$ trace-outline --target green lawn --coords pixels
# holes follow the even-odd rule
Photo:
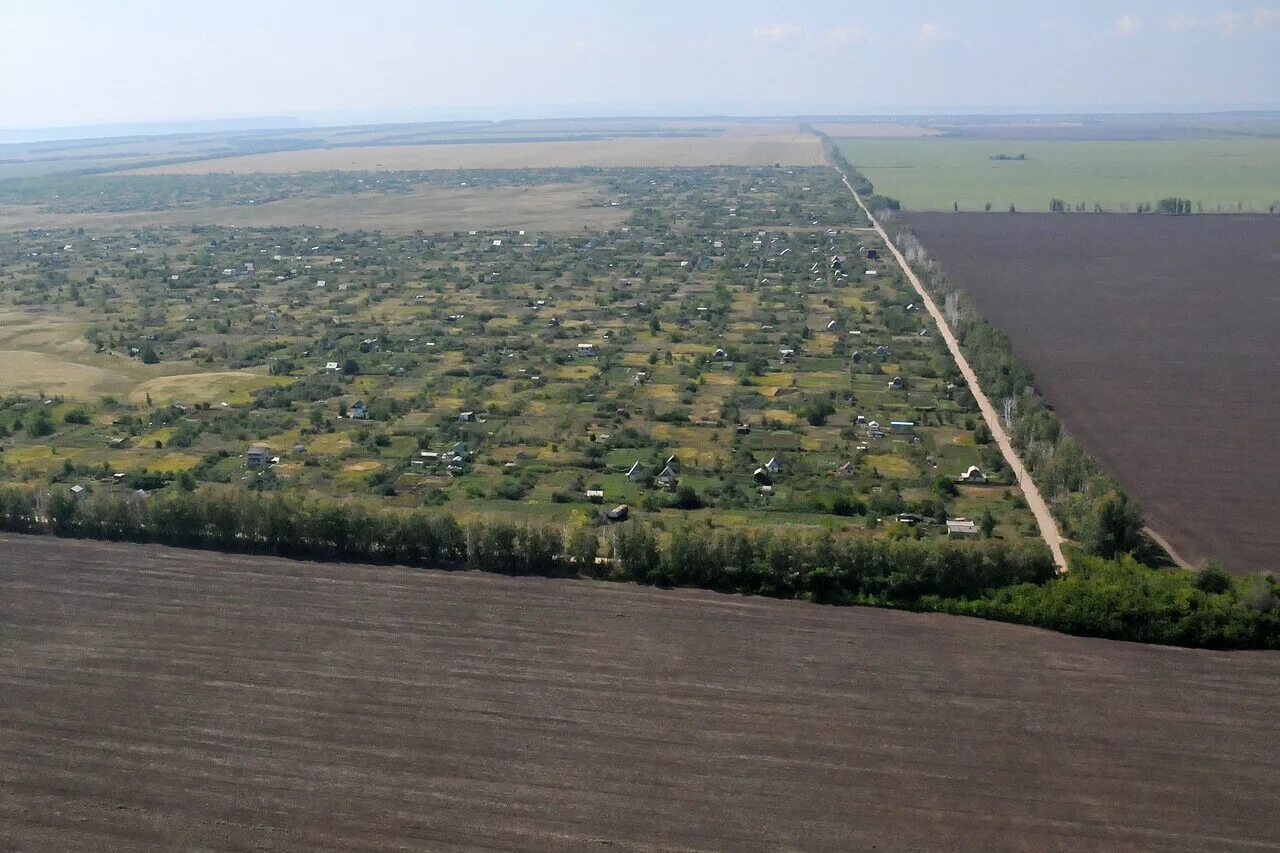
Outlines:
[[[1006,211],[1011,203],[1021,211],[1048,211],[1050,198],[1060,198],[1073,207],[1082,202],[1091,212],[1096,202],[1109,211],[1131,210],[1138,204],[1176,195],[1201,204],[1204,212],[1266,211],[1270,205],[1280,203],[1280,139],[1140,141],[1016,141],[933,138],[916,140],[842,140],[840,146],[851,163],[871,180],[879,192],[899,199],[907,210],[952,210],[957,203],[962,211],[982,210],[990,202],[994,211]],[[991,160],[1001,155],[1026,155],[1026,161]]]

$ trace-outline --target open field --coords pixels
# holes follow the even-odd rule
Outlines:
[[[817,130],[835,138],[866,138],[870,139],[885,138],[901,139],[926,137],[940,135],[943,131],[939,129],[917,124],[888,121],[879,122],[865,121],[845,121],[843,122],[825,122],[814,125]]]
[[[932,138],[892,140],[841,140],[840,147],[850,162],[874,184],[878,192],[899,199],[905,209],[919,211],[951,211],[957,203],[961,211],[982,211],[989,203],[994,211],[1006,211],[1011,203],[1020,211],[1047,211],[1053,197],[1092,212],[1097,204],[1108,211],[1134,210],[1139,203],[1155,203],[1168,196],[1189,199],[1207,212],[1265,211],[1280,200],[1280,139],[1195,139],[1148,141],[1065,141]],[[1025,154],[1027,160],[992,160],[996,156]]]
[[[1016,350],[1035,373],[1039,389],[1057,409],[1069,432],[1079,438],[1141,503],[1151,524],[1188,560],[1219,556],[1237,571],[1280,568],[1280,489],[1275,476],[1280,467],[1276,425],[1280,412],[1280,389],[1275,380],[1276,329],[1280,328],[1280,305],[1274,286],[1280,274],[1280,219],[1267,217],[1123,217],[1065,214],[972,215],[921,214],[908,217],[923,243],[936,254],[952,280],[971,293],[981,314],[1011,336]]]
[[[314,171],[366,171],[612,167],[709,166],[763,166],[777,163],[789,166],[814,166],[823,164],[823,153],[817,137],[771,135],[675,138],[611,138],[582,141],[410,145],[316,149],[200,160],[133,170],[132,174],[206,174],[283,173]]]
[[[240,558],[156,548],[7,537],[0,544],[0,846],[9,849],[415,849],[830,850],[871,849],[1098,850],[1273,849],[1280,845],[1270,739],[1280,689],[1280,655],[1200,652],[1094,641],[966,619],[599,584]]]
[[[138,228],[213,225],[268,228],[304,225],[343,230],[376,230],[391,234],[450,231],[476,228],[510,230],[580,231],[584,228],[603,230],[619,225],[627,212],[602,202],[600,186],[585,182],[523,186],[475,187],[423,185],[398,193],[373,192],[275,200],[254,204],[216,204],[173,209],[108,212],[62,212],[26,205],[0,205],[0,230],[27,228],[69,229],[74,228]]]

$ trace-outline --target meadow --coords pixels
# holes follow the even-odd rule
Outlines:
[[[1069,210],[1132,212],[1141,204],[1156,204],[1165,197],[1190,199],[1195,213],[1265,212],[1280,207],[1280,138],[1229,139],[1097,140],[987,139],[936,137],[918,139],[842,139],[839,145],[850,162],[874,184],[879,193],[898,199],[905,209],[915,211],[1008,211],[1011,205],[1020,212],[1048,211],[1051,199],[1061,199]]]

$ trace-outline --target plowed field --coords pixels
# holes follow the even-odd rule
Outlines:
[[[1280,684],[1280,655],[1222,654],[1091,641],[974,620],[589,583],[303,563],[131,546],[7,537],[0,541],[0,848],[17,850],[192,849],[650,850],[1083,849],[1273,849],[1280,845],[1272,741]]]
[[[1150,523],[1189,561],[1217,555],[1238,571],[1280,570],[1280,244],[1280,217],[1192,216],[1188,217],[1027,214],[914,214],[909,217],[925,246],[937,255],[951,278],[972,294],[982,315],[1011,336],[1019,356],[1034,370],[1039,388],[1060,413],[1069,432],[1079,438],[1141,502]]]

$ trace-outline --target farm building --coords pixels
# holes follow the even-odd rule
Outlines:
[[[266,465],[270,460],[270,448],[264,444],[254,444],[248,450],[246,454],[246,462],[249,466],[258,467]]]
[[[585,496],[588,501],[595,502],[602,502],[604,498],[604,491],[601,489],[587,489],[585,492]]]
[[[624,504],[617,506],[608,512],[606,516],[608,521],[613,522],[619,522],[626,521],[629,516],[629,506]]]
[[[835,475],[841,477],[849,477],[856,476],[857,470],[855,463],[851,461],[846,461],[835,470]]]
[[[947,528],[947,532],[949,536],[970,536],[975,535],[979,532],[976,522],[963,518],[957,518],[955,519],[950,519],[946,522]]]

